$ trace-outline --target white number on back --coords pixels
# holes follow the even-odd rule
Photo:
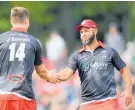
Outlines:
[[[18,58],[18,61],[23,61],[23,60],[25,57],[25,52],[24,54],[25,50],[25,43],[22,43],[20,44],[18,50],[17,48],[17,52],[15,49],[16,47],[16,43],[11,43],[13,44],[9,45],[10,53],[9,61],[14,61],[15,58]]]

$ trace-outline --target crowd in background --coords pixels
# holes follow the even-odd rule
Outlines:
[[[78,110],[80,102],[80,82],[77,71],[68,81],[58,84],[54,84],[48,83],[44,81],[34,72],[33,75],[34,84],[33,85],[35,90],[38,108],[38,110]],[[118,27],[116,23],[110,23],[108,31],[104,36],[104,44],[108,45],[113,48],[117,50],[121,57],[127,64],[130,68],[132,74],[133,82],[133,93],[134,95],[132,104],[126,109],[129,110],[135,110],[135,41],[130,42],[126,43],[124,39],[124,35],[123,34],[119,32]],[[46,53],[46,57],[43,57],[43,62],[46,67],[50,70],[52,70],[56,68],[58,71],[65,67],[67,64],[69,58],[68,54],[68,50],[66,46],[66,43],[62,36],[57,33],[59,32],[54,31],[49,35],[49,40],[45,43]],[[121,93],[124,89],[123,82],[120,73],[115,69],[116,82],[117,86],[117,91],[119,97]]]

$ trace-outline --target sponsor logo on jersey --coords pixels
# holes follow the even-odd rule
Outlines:
[[[24,76],[23,75],[15,74],[17,75],[13,74],[15,75],[9,75],[8,79],[11,81],[16,81],[14,82],[18,81],[16,82],[22,82],[24,80]]]

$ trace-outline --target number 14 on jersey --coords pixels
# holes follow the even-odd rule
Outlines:
[[[25,46],[26,44],[25,43],[21,43],[18,48],[17,50],[16,47],[16,43],[13,43],[9,45],[10,53],[9,61],[14,61],[15,57],[16,59],[17,57],[18,61],[23,61],[23,60],[25,57]]]

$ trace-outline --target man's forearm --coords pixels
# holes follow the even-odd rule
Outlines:
[[[65,81],[69,79],[72,75],[73,74],[73,70],[72,70],[69,68],[65,68],[65,69],[59,72],[59,80],[61,81]]]
[[[125,67],[121,72],[122,77],[125,85],[125,90],[127,90],[132,92],[132,79],[130,71],[128,67]]]
[[[37,73],[40,77],[41,78],[47,81],[51,80],[50,79],[49,75],[49,71],[42,65],[40,67],[36,67],[35,69]]]
[[[58,80],[63,81],[65,81],[69,79],[70,78],[66,75],[66,71],[62,71],[59,73],[60,79]]]
[[[50,80],[48,72],[43,71],[37,74],[41,77],[39,78],[41,78],[47,81],[49,81]]]

